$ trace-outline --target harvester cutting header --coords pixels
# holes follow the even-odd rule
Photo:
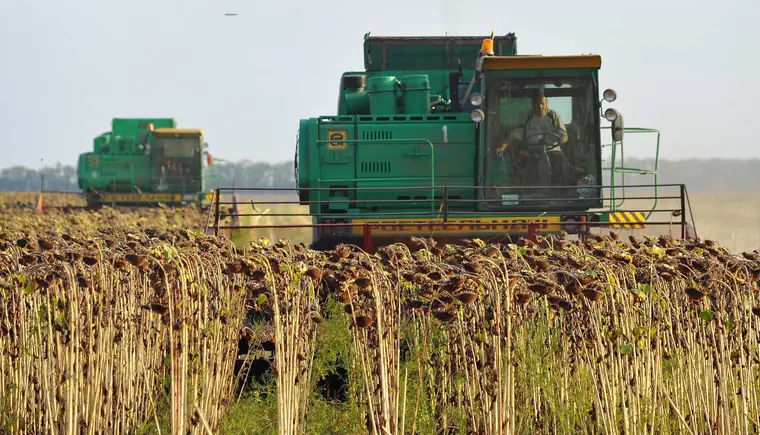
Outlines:
[[[341,242],[381,243],[416,236],[475,237],[560,232],[587,234],[593,226],[616,224],[639,228],[656,209],[658,186],[652,183],[654,205],[648,209],[620,210],[625,198],[620,194],[616,176],[630,172],[657,177],[657,172],[617,166],[625,132],[656,132],[659,155],[659,132],[648,129],[624,129],[622,113],[603,104],[616,101],[616,91],[598,89],[601,56],[592,54],[564,56],[518,55],[515,34],[502,36],[474,37],[364,37],[364,71],[347,71],[341,76],[336,114],[300,120],[294,167],[300,204],[308,205],[313,221],[315,247],[329,247]],[[612,153],[610,165],[603,169],[603,152],[606,146]],[[603,172],[609,170],[611,186],[603,186]],[[603,138],[602,129],[612,132]],[[609,187],[609,197],[602,194]]]

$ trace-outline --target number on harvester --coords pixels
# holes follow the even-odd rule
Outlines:
[[[347,132],[344,130],[335,130],[333,131],[328,131],[328,149],[345,149],[347,145],[345,141],[347,137]]]
[[[443,125],[445,126],[442,126],[443,138],[444,143],[448,143],[448,135],[447,133],[448,129],[447,125]]]

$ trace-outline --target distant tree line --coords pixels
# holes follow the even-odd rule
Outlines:
[[[5,168],[0,171],[0,190],[7,191],[30,191],[39,190],[42,182],[45,190],[79,191],[76,178],[76,167],[63,165],[59,163],[52,167],[45,167],[39,170],[35,170],[20,166],[16,166]]]
[[[661,159],[657,168],[658,176],[657,180],[658,184],[685,184],[689,192],[722,191],[732,191],[736,192],[757,191],[760,187],[760,159],[750,159],[746,160],[734,159],[703,159],[663,160]],[[627,158],[623,166],[641,169],[654,170],[654,159],[639,159]],[[655,181],[651,175],[625,174],[625,181],[626,185],[636,185],[651,184]],[[618,181],[622,177],[618,174]]]
[[[690,192],[705,191],[755,191],[760,188],[760,159],[745,160],[717,159],[702,160],[694,159],[683,160],[661,160],[658,169],[658,184],[686,184]],[[209,187],[256,187],[295,188],[295,179],[292,161],[273,164],[246,160],[236,162],[216,162],[212,168],[208,182]],[[42,180],[45,191],[79,191],[76,178],[76,167],[59,164],[38,170],[17,166],[0,170],[0,191],[37,191]],[[625,174],[625,185],[642,184],[652,184],[655,180],[650,176],[643,176],[635,174]],[[654,163],[653,159],[634,159],[630,158],[625,161],[625,167],[653,169]],[[609,183],[608,177],[605,173],[605,184]]]
[[[210,169],[207,185],[211,188],[220,187],[263,187],[292,188],[296,187],[292,161],[273,164],[262,162],[252,162],[248,160],[238,162],[216,162]],[[41,183],[45,191],[56,191],[79,192],[76,167],[58,164],[54,166],[48,166],[38,170],[31,169],[21,166],[14,166],[0,170],[0,191],[35,191],[40,189]]]

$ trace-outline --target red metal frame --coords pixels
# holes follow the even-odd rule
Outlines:
[[[371,229],[370,225],[365,223],[363,229],[363,247],[364,251],[370,253],[374,253],[374,248],[372,240]]]

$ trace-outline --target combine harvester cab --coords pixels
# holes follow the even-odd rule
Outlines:
[[[97,208],[103,205],[140,206],[195,204],[210,206],[212,193],[206,186],[206,171],[212,160],[206,148],[203,129],[178,129],[175,120],[171,118],[145,119],[131,119],[117,118],[112,120],[112,130],[95,138],[93,152],[81,154],[78,161],[78,176],[79,186],[85,194],[89,207]]]
[[[312,247],[325,250],[339,243],[352,243],[367,248],[417,237],[454,241],[477,237],[491,242],[562,232],[584,236],[603,227],[637,230],[647,226],[681,226],[680,237],[685,237],[688,199],[683,185],[657,185],[657,166],[649,170],[625,167],[622,139],[626,133],[657,133],[655,156],[659,155],[659,131],[648,129],[625,129],[621,113],[603,105],[617,100],[615,90],[599,90],[600,55],[550,56],[517,55],[515,34],[495,37],[364,37],[365,71],[344,72],[339,85],[337,114],[301,120],[296,143],[295,172],[299,209],[289,215],[306,214],[312,217]],[[282,224],[229,226],[215,218],[214,229],[271,229],[267,234],[285,237],[285,229],[300,226],[288,221],[286,213],[280,213]],[[625,186],[625,174],[644,174],[654,179],[652,184]],[[266,188],[237,188],[253,194]],[[274,202],[262,200],[255,203],[263,209]],[[662,207],[663,198],[671,203]]]

